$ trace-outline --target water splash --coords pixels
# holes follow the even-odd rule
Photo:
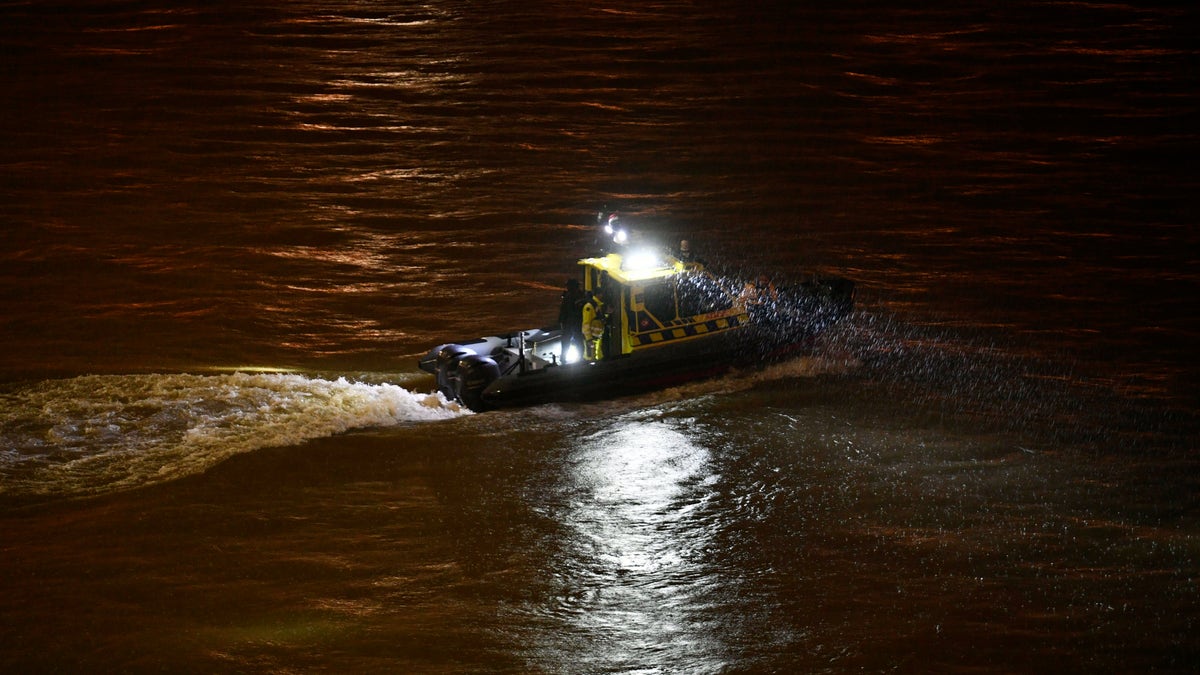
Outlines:
[[[321,379],[295,374],[263,373],[220,375],[145,375],[89,376],[29,384],[3,394],[0,412],[0,496],[72,496],[98,494],[150,485],[200,473],[232,456],[266,447],[291,445],[352,430],[452,418],[470,412],[436,394],[419,394],[395,385]]]

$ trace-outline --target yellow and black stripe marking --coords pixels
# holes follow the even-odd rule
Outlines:
[[[740,326],[743,322],[745,315],[736,315],[678,327],[673,327],[635,335],[636,346],[644,346],[693,337],[714,333]]]

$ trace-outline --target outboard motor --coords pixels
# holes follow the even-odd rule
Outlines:
[[[474,350],[456,344],[446,344],[439,348],[437,356],[437,363],[436,374],[438,391],[442,393],[447,400],[458,400],[460,372],[460,361],[465,357],[477,354]]]
[[[472,354],[462,357],[458,362],[458,373],[456,398],[462,403],[475,412],[480,412],[486,410],[487,406],[482,397],[483,393],[492,382],[499,378],[500,374],[499,366],[494,359],[476,354]]]

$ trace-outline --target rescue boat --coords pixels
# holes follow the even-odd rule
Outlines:
[[[745,284],[711,273],[704,265],[679,254],[616,252],[580,260],[585,316],[583,349],[566,348],[563,326],[528,329],[438,345],[418,360],[419,369],[436,376],[438,390],[449,400],[457,401],[475,411],[559,401],[594,400],[659,389],[722,374],[732,368],[764,364],[809,350],[816,336],[852,311],[854,283],[844,278],[816,278],[793,286],[776,288],[767,283]]]

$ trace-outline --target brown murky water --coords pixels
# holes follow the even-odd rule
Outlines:
[[[1195,358],[1197,270],[1194,10],[1091,3],[831,7],[726,3],[98,3],[68,1],[1,5],[0,223],[0,669],[8,671],[468,672],[1193,671],[1200,666]],[[549,322],[599,208],[618,210],[662,242],[684,237],[731,275],[837,273],[859,282],[859,310],[810,356],[762,371],[616,401],[470,415],[442,403],[415,357],[445,340]]]

